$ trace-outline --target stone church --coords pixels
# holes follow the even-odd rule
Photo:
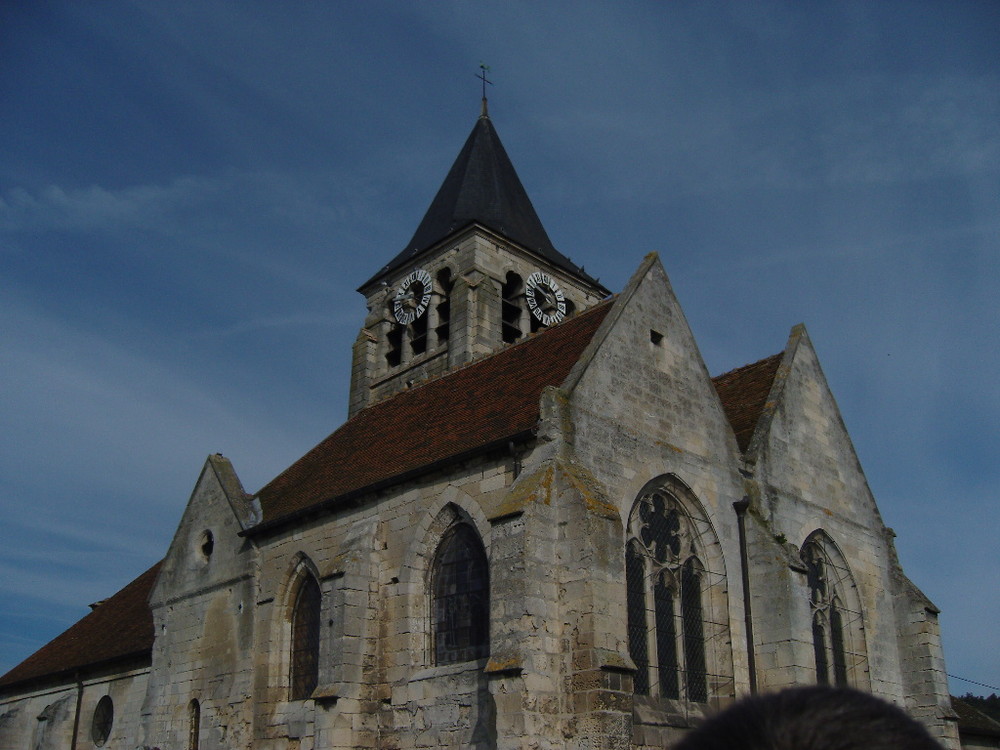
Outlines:
[[[359,288],[369,310],[353,347],[349,415],[346,422],[260,490],[248,494],[225,456],[208,456],[165,558],[0,679],[0,748],[258,748],[265,749],[429,748],[646,749],[668,747],[703,718],[747,694],[818,682],[854,686],[898,703],[950,748],[958,748],[935,607],[903,572],[805,328],[794,326],[782,351],[714,378],[708,372],[658,256],[644,257],[625,288],[614,295],[552,245],[500,141],[484,104],[481,115],[409,243]]]

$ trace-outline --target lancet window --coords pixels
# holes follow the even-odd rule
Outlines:
[[[501,297],[502,339],[504,343],[512,343],[523,336],[522,321],[524,314],[524,283],[522,278],[514,272],[507,272],[506,280],[501,289]]]
[[[864,684],[866,659],[859,600],[853,578],[842,556],[830,540],[821,532],[815,532],[801,548],[801,556],[805,565],[809,594],[812,637],[817,683],[840,686]]]
[[[457,523],[446,532],[438,548],[432,570],[431,588],[432,592],[431,612],[435,662],[440,665],[472,660],[487,656],[489,652],[489,575],[486,554],[477,532],[468,523]]]
[[[726,660],[721,654],[727,639],[725,616],[711,617],[714,608],[711,588],[724,583],[724,574],[706,567],[706,561],[716,555],[718,544],[707,522],[692,516],[693,508],[681,500],[685,488],[674,478],[668,477],[641,494],[631,510],[625,554],[627,598],[627,628],[629,652],[637,668],[633,687],[637,694],[705,703],[717,687],[725,682],[718,673]]]
[[[308,573],[303,576],[299,585],[292,613],[291,627],[290,682],[290,699],[295,700],[307,699],[312,695],[318,683],[320,632],[321,593],[319,585],[314,576]]]
[[[437,321],[435,330],[438,344],[446,343],[450,335],[450,320],[451,314],[450,297],[453,284],[451,269],[443,268],[437,273],[437,282],[439,297],[435,308]]]

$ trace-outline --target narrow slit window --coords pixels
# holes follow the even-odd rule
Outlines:
[[[440,300],[436,307],[437,317],[437,326],[435,330],[438,345],[448,341],[450,336],[451,316],[451,304],[450,297],[453,284],[450,269],[444,268],[437,274],[437,279],[440,290]]]
[[[422,354],[426,352],[427,348],[428,330],[428,316],[425,314],[415,319],[411,325],[411,349],[414,355]]]
[[[403,328],[397,325],[393,325],[389,331],[387,337],[388,348],[386,354],[386,361],[388,368],[397,367],[401,363],[402,349]]]
[[[523,334],[521,322],[524,305],[524,286],[522,278],[514,272],[507,272],[506,280],[501,289],[501,317],[502,339],[504,343],[512,343],[520,338]]]

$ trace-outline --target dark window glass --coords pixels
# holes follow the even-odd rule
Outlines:
[[[92,723],[92,739],[95,745],[99,746],[103,746],[107,741],[110,736],[114,720],[114,709],[112,700],[110,696],[104,695],[99,701],[94,711]]]
[[[393,325],[390,330],[387,337],[388,341],[388,349],[386,355],[386,362],[389,367],[396,367],[401,363],[402,343],[403,328],[397,325]]]
[[[634,545],[630,544],[626,550],[627,621],[628,641],[630,655],[637,668],[634,680],[634,692],[641,694],[649,694],[647,627],[645,600],[645,563],[641,554],[637,552]]]
[[[310,698],[318,683],[319,648],[321,595],[318,583],[312,575],[307,575],[301,584],[297,595],[293,613],[292,628],[291,675],[291,700],[300,700]]]
[[[832,602],[830,612],[830,632],[835,685],[843,687],[848,685],[846,659],[844,641],[844,633],[842,615],[836,604]]]
[[[189,711],[189,737],[188,746],[189,750],[199,750],[200,736],[200,722],[201,714],[200,703],[195,699],[190,702]]]
[[[441,300],[437,306],[437,322],[436,332],[438,345],[448,341],[450,333],[450,295],[453,285],[450,269],[444,268],[437,275],[438,282],[441,292]]]
[[[818,612],[813,619],[812,633],[816,665],[817,681],[820,684],[829,684],[829,679],[825,632],[823,625],[820,619]]]
[[[675,699],[680,697],[678,670],[677,636],[674,609],[674,598],[673,593],[661,576],[654,589],[658,667],[661,696]]]
[[[690,558],[683,567],[681,592],[682,604],[682,616],[684,624],[684,641],[687,693],[690,700],[701,702],[707,701],[707,681],[703,613],[701,595],[701,576]]]
[[[459,524],[448,531],[439,548],[434,567],[432,612],[434,618],[433,627],[435,658],[437,665],[467,661],[487,656],[489,652],[489,585],[488,564],[483,547],[475,531],[467,524]]]
[[[428,316],[424,314],[414,320],[411,327],[411,349],[414,354],[421,354],[425,352],[427,348]]]

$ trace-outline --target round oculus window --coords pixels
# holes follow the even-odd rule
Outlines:
[[[114,709],[112,700],[109,696],[105,695],[99,701],[94,711],[92,723],[92,739],[96,746],[103,746],[110,736],[114,719]]]

